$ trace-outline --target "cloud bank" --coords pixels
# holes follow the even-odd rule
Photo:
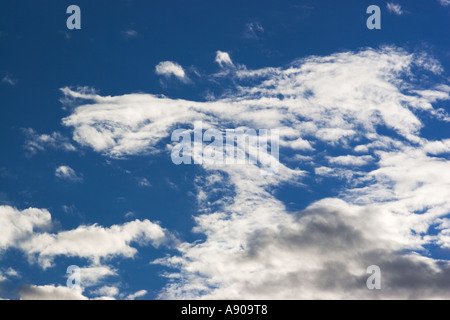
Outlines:
[[[62,88],[67,99],[85,99],[62,123],[73,131],[73,138],[78,144],[114,159],[163,153],[170,159],[170,134],[177,128],[192,128],[194,121],[202,121],[210,128],[221,130],[231,128],[280,129],[280,169],[277,175],[261,176],[257,166],[202,165],[204,178],[194,181],[198,202],[195,232],[204,236],[206,240],[176,245],[179,254],[167,256],[152,262],[168,267],[168,284],[160,293],[159,298],[275,299],[420,298],[448,298],[449,262],[429,255],[430,246],[444,249],[449,247],[450,178],[449,147],[448,139],[427,139],[422,133],[425,119],[448,122],[450,117],[438,104],[450,99],[448,86],[444,82],[424,85],[420,79],[424,73],[439,79],[443,71],[439,63],[425,54],[413,54],[395,46],[351,52],[342,52],[323,57],[315,56],[299,59],[286,66],[248,70],[244,65],[230,70],[227,76],[233,79],[235,87],[209,102],[167,98],[149,94],[127,94],[120,96],[101,96]],[[136,222],[106,229],[97,226],[81,227],[76,230],[38,237],[26,250],[37,257],[41,264],[48,265],[54,255],[78,255],[93,260],[112,255],[133,256],[136,252],[128,244],[142,237],[158,245],[165,233],[150,222]],[[334,195],[307,203],[303,210],[291,211],[278,195],[277,190],[287,184],[299,199],[308,199],[315,190],[328,187],[327,183],[333,185]],[[366,289],[366,268],[376,264],[382,269],[383,287],[379,292]],[[184,78],[184,72],[173,63],[160,65],[159,74]],[[65,245],[96,236],[106,245],[99,247]],[[223,67],[234,64],[227,54],[217,52],[216,62]],[[22,232],[29,233],[34,223],[45,223],[45,212],[38,214]],[[213,195],[222,194],[219,200]]]

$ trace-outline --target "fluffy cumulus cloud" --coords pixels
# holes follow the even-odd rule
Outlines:
[[[102,265],[95,265],[95,264],[88,267],[80,268],[80,278],[82,287],[89,287],[97,285],[102,281],[109,277],[116,276],[118,271],[108,266]],[[105,295],[107,294],[102,294]]]
[[[67,166],[59,166],[55,171],[55,176],[60,179],[63,180],[67,180],[73,182],[78,182],[82,181],[82,179],[71,167]]]
[[[21,300],[89,300],[83,288],[69,288],[65,286],[51,285],[40,286],[34,285],[28,285],[20,289],[19,294]],[[115,300],[117,297],[128,300],[134,300],[137,298],[141,298],[147,294],[147,290],[143,290],[127,295],[121,294],[119,288],[112,286],[104,286],[92,291],[89,294],[95,297],[90,300]]]
[[[102,278],[116,274],[114,270],[105,266],[101,266],[99,262],[115,257],[132,258],[137,254],[137,249],[131,246],[132,242],[141,246],[151,245],[157,248],[163,244],[172,245],[177,241],[169,232],[158,225],[147,220],[136,220],[120,225],[114,225],[108,228],[97,225],[83,225],[73,230],[61,231],[54,233],[50,232],[53,227],[52,219],[50,213],[46,210],[32,208],[21,211],[8,206],[0,206],[0,250],[4,251],[11,248],[19,249],[26,254],[31,262],[36,261],[43,268],[51,267],[54,258],[58,256],[85,258],[91,261],[94,266],[80,270],[87,284],[95,284]]]
[[[52,232],[55,228],[50,212],[44,209],[30,208],[22,211],[9,206],[0,206],[0,253],[4,254],[9,250],[18,250],[28,257],[28,262],[45,270],[54,266],[54,259],[59,256],[83,259],[88,262],[88,266],[79,268],[80,288],[72,289],[66,286],[49,284],[42,286],[23,283],[19,285],[18,297],[25,300],[83,300],[92,297],[96,299],[113,299],[118,296],[124,299],[141,297],[146,293],[138,292],[128,297],[126,293],[120,293],[118,288],[102,285],[108,280],[118,275],[117,270],[113,267],[105,264],[113,258],[134,258],[138,251],[136,247],[151,246],[158,249],[161,245],[174,246],[177,242],[175,237],[157,224],[146,220],[137,220],[107,228],[96,225],[83,225],[71,230]],[[6,266],[0,269],[0,283],[7,281],[20,280],[21,276],[19,272]]]
[[[104,228],[97,225],[85,226],[81,226],[73,230],[64,231],[54,234],[46,233],[35,235],[27,241],[21,244],[21,248],[31,256],[37,256],[39,263],[44,267],[50,267],[55,256],[63,256],[87,258],[95,263],[99,263],[101,259],[106,259],[118,256],[128,258],[134,257],[137,252],[136,248],[129,246],[133,242],[143,245],[150,244],[156,247],[167,241],[166,232],[158,225],[146,220],[143,221],[137,220],[120,225],[115,225],[109,228]]]
[[[169,77],[173,76],[176,78],[183,81],[187,80],[187,77],[185,72],[182,66],[175,62],[169,61],[163,61],[158,64],[155,68],[156,75],[157,74],[162,76]]]
[[[0,251],[7,249],[20,241],[33,235],[36,231],[49,229],[52,225],[51,217],[50,213],[46,210],[31,208],[21,211],[15,208],[8,206],[0,206]]]
[[[197,191],[199,213],[195,217],[196,226],[193,231],[203,235],[204,241],[176,244],[179,254],[164,257],[152,262],[167,266],[169,283],[160,293],[160,298],[274,298],[285,299],[310,298],[448,298],[449,262],[430,257],[427,250],[431,246],[445,248],[450,246],[450,224],[446,217],[450,210],[449,145],[447,140],[430,140],[423,136],[424,117],[432,121],[449,121],[449,115],[438,105],[449,98],[448,86],[440,83],[423,85],[417,75],[418,70],[438,80],[443,69],[437,62],[424,54],[410,53],[395,47],[343,52],[324,57],[314,56],[297,60],[286,66],[249,70],[243,66],[230,69],[228,75],[237,86],[209,102],[174,99],[148,94],[128,94],[120,96],[103,96],[62,89],[68,100],[76,98],[82,101],[62,123],[73,130],[73,140],[108,157],[117,158],[164,153],[170,162],[171,134],[175,128],[191,128],[195,121],[203,121],[205,129],[254,128],[278,129],[280,134],[279,172],[274,175],[261,175],[257,165],[202,165],[206,176],[193,182]],[[129,244],[143,239],[158,245],[166,233],[150,222],[137,221],[114,227],[83,226],[71,231],[34,236],[22,246],[45,266],[57,255],[76,255],[90,259],[95,263],[111,255],[133,256],[135,251]],[[308,198],[314,189],[328,187],[321,184],[324,178],[333,180],[334,195],[310,203],[300,212],[291,212],[277,195],[277,188],[289,185],[301,200]],[[383,290],[371,291],[366,288],[367,268],[377,264],[382,270]],[[218,55],[216,62],[223,66],[232,64],[228,55]],[[217,200],[218,191],[224,196]],[[94,247],[90,243],[102,243]]]
[[[131,294],[126,297],[127,300],[136,300],[134,299],[145,297],[143,296],[147,295],[147,291],[145,290],[141,290],[136,292],[132,294]]]
[[[160,141],[170,136],[172,127],[176,124],[192,124],[196,119],[211,123],[216,121],[254,128],[280,128],[284,145],[295,140],[308,148],[309,139],[322,141],[331,144],[343,144],[364,139],[377,143],[381,139],[376,130],[377,126],[385,125],[410,141],[417,142],[421,139],[417,135],[422,125],[413,111],[435,113],[431,102],[448,98],[449,93],[442,89],[427,90],[428,94],[420,94],[426,90],[417,90],[407,95],[399,84],[401,76],[408,76],[410,70],[416,63],[438,73],[440,68],[435,61],[416,56],[395,48],[386,48],[378,51],[370,50],[357,53],[347,52],[325,57],[313,57],[297,61],[287,68],[268,68],[257,70],[238,69],[234,76],[243,82],[237,91],[216,101],[202,102],[170,99],[148,94],[133,94],[111,97],[104,97],[97,95],[85,95],[86,99],[93,100],[92,104],[81,105],[68,117],[62,120],[65,125],[74,129],[74,140],[99,152],[115,157],[144,153],[159,152],[160,148],[154,148]],[[66,88],[62,91],[67,95],[82,98],[82,94]],[[245,86],[245,82],[259,81],[259,86]],[[363,137],[356,135],[362,132]]]

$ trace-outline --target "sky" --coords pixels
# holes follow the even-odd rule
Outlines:
[[[450,4],[449,0],[385,1],[373,0],[189,1],[167,0],[0,1],[0,275],[0,299],[450,299],[450,113]],[[269,158],[278,169],[270,175],[262,174],[261,164],[175,164],[171,157],[178,142],[171,138],[176,129],[190,136],[200,121],[204,130],[265,129],[279,132],[279,157]],[[367,29],[368,6],[380,7],[381,29]],[[367,285],[369,266],[379,266],[381,286],[371,291]],[[79,6],[81,29],[68,29],[69,5]],[[69,287],[69,266],[78,267],[79,287]],[[255,149],[248,149],[249,156],[256,156]]]

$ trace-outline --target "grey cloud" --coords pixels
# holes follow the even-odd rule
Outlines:
[[[418,115],[428,114],[439,121],[435,105],[449,99],[447,87],[435,85],[431,91],[416,87],[411,70],[417,67],[438,77],[444,71],[437,61],[423,54],[412,54],[394,46],[379,49],[367,49],[357,52],[343,52],[324,57],[313,56],[295,61],[290,66],[249,70],[243,66],[232,68],[223,75],[235,81],[235,88],[206,103],[144,94],[132,94],[112,97],[90,94],[64,89],[66,95],[80,99],[82,104],[63,120],[63,124],[74,129],[74,139],[83,146],[112,158],[164,152],[158,145],[168,140],[174,128],[202,120],[219,130],[232,126],[238,127],[280,129],[281,146],[292,152],[315,149],[310,161],[313,172],[334,178],[338,181],[336,198],[323,199],[309,205],[307,209],[297,214],[290,213],[276,194],[277,188],[285,183],[300,186],[306,172],[301,169],[284,165],[284,153],[280,159],[280,170],[277,176],[261,177],[256,166],[225,166],[220,168],[204,165],[205,173],[213,182],[217,171],[225,175],[218,193],[226,195],[220,199],[214,198],[218,189],[213,183],[196,184],[199,212],[195,217],[195,231],[204,235],[206,240],[177,245],[179,253],[153,262],[176,268],[169,283],[160,293],[160,298],[279,299],[298,299],[395,298],[447,296],[442,278],[447,275],[447,263],[426,257],[425,247],[430,244],[445,246],[447,230],[443,230],[437,238],[427,235],[428,228],[450,212],[450,183],[447,159],[427,156],[426,151],[438,154],[446,150],[446,141],[430,142],[420,136],[424,124]],[[385,290],[369,291],[365,285],[367,267],[375,264],[381,267]],[[326,150],[339,146],[344,154],[331,159]],[[397,133],[389,137],[377,133],[380,125]],[[296,189],[299,197],[306,197],[302,189]],[[362,166],[370,162],[372,168],[363,170]]]

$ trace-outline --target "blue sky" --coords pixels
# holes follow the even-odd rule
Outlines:
[[[450,45],[448,38],[450,6],[449,0],[415,1],[131,1],[5,1],[0,2],[0,185],[0,299],[62,298],[169,299],[187,298],[278,299],[329,298],[448,298],[450,231],[450,187],[449,93]],[[196,120],[220,130],[239,128],[280,129],[280,172],[270,177],[261,176],[256,166],[174,165],[170,159],[171,135],[174,129],[192,129]],[[366,268],[371,265],[381,266],[383,290],[371,291],[366,288]],[[82,289],[74,291],[66,287],[66,268],[71,265],[82,267]],[[66,8],[74,3],[81,8],[81,30],[66,29]],[[381,30],[366,29],[367,7],[374,4],[381,8]]]

